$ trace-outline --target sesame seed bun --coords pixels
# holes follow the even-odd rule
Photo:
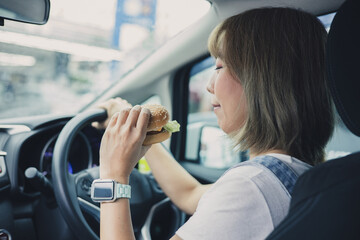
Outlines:
[[[147,135],[144,141],[143,145],[150,145],[152,144],[161,142],[171,137],[171,133],[162,128],[162,127],[168,123],[169,119],[169,114],[167,110],[164,106],[157,104],[147,104],[142,106],[143,107],[149,109],[151,114],[149,121],[149,124],[147,130]]]

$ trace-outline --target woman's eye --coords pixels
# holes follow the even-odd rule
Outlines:
[[[215,70],[219,70],[223,68],[222,66],[219,66],[215,68]]]

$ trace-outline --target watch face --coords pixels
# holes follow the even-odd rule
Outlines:
[[[110,201],[114,199],[114,182],[111,180],[95,180],[92,185],[91,197],[93,200],[94,201],[102,202],[103,201]]]

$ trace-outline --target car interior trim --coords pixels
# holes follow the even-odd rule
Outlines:
[[[94,219],[100,223],[100,208],[79,197],[76,199],[78,199],[81,210],[85,211],[87,213],[93,217]]]
[[[10,135],[12,135],[20,133],[30,132],[31,130],[28,126],[24,125],[0,125],[0,129],[3,130],[4,130]]]

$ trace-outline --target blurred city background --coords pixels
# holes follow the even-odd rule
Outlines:
[[[167,40],[181,31],[201,17],[209,8],[209,2],[202,0],[51,0],[51,9],[48,24],[41,26],[5,21],[5,26],[0,28],[0,118],[8,118],[53,113],[70,113],[78,111],[116,81],[121,81],[121,77]],[[199,8],[204,13],[199,16]]]

